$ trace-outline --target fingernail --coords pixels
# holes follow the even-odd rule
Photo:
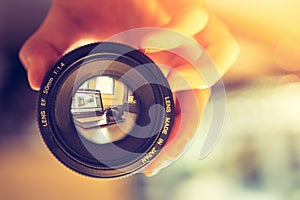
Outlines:
[[[150,36],[143,41],[141,45],[146,49],[148,53],[152,53],[164,50],[168,50],[176,48],[182,45],[182,38],[169,33],[162,31],[164,32],[159,32]]]
[[[25,66],[26,64],[25,68],[26,68],[28,75],[28,83],[31,89],[35,91],[39,91],[40,89],[40,87],[36,85],[33,81],[33,78],[29,76],[29,72],[28,71],[29,71],[31,66],[31,62],[29,58],[26,58],[25,61]]]
[[[169,152],[172,153],[166,156],[169,157],[170,160],[174,160],[179,158],[185,151],[186,149],[186,145],[189,143],[185,140],[182,140],[177,147],[175,151]]]
[[[180,75],[177,71],[174,70],[170,73],[169,73],[168,77],[168,81],[172,91],[174,92],[183,90],[187,90],[191,89],[191,86],[189,85],[188,80],[187,80]]]
[[[37,84],[32,82],[32,80],[28,78],[30,88],[35,91],[39,91],[40,89],[39,85],[38,87]]]
[[[30,66],[30,61],[28,57],[20,54],[19,59],[21,63],[26,70],[28,70]]]
[[[26,56],[25,61],[26,69],[29,69],[31,65],[30,59],[27,57]]]
[[[158,174],[160,170],[155,170],[151,172],[144,172],[144,175],[147,177],[152,177],[157,174]]]
[[[30,68],[32,69],[28,69],[27,74],[28,78],[28,82],[32,90],[37,91],[41,90],[40,89],[40,85],[42,81],[41,79],[40,70],[38,69]]]
[[[157,46],[156,43],[158,43],[152,40],[146,40],[142,46],[144,48],[144,52],[147,54],[148,53],[154,53],[160,51],[159,49],[153,47]]]

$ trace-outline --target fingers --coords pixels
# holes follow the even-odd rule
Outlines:
[[[194,51],[192,45],[187,45],[178,51],[188,59],[190,63],[183,64],[179,65],[174,65],[173,69],[168,76],[168,79],[170,83],[176,91],[193,88],[194,89],[199,89],[208,88],[212,87],[215,83],[221,79],[224,74],[228,71],[233,64],[237,58],[239,53],[239,46],[237,42],[232,35],[226,26],[216,17],[212,14],[210,14],[210,17],[206,27],[202,31],[198,33],[194,36],[198,44],[201,44],[205,51],[200,54],[198,53],[199,57],[195,56],[200,50],[197,51],[196,47]],[[181,84],[179,80],[186,80],[188,84]]]
[[[183,8],[177,12],[176,13],[167,24],[166,24],[162,27],[165,28],[173,30],[181,33],[185,35],[190,36],[194,35],[199,32],[206,26],[208,19],[208,14],[206,9],[201,6],[193,5],[192,6],[188,6]]]
[[[186,34],[184,35],[175,32],[163,29],[160,29],[150,34],[142,41],[142,45],[144,45],[145,51],[155,62],[160,63],[173,69],[168,75],[168,79],[173,91],[209,88],[215,84],[229,69],[235,61],[239,53],[239,45],[228,29],[217,17],[210,13],[208,19],[208,11],[202,10],[198,16],[204,18],[202,21],[193,16],[194,16],[193,12],[188,12],[188,9],[184,9],[167,24],[164,27]],[[166,50],[170,51],[174,54],[173,57],[161,58],[164,56],[159,56],[163,51],[160,50]],[[185,62],[176,63],[177,61],[176,56],[184,58]],[[188,84],[181,84],[179,80],[183,81]],[[202,6],[196,9],[203,9]],[[182,24],[191,24],[187,26]],[[186,36],[194,36],[190,38]]]
[[[170,87],[173,92],[175,92],[192,89],[199,89],[208,88],[207,78],[202,75],[195,67],[190,64],[186,64],[179,66],[174,70],[175,69],[170,70],[167,76],[167,79],[169,83]]]
[[[173,90],[178,91],[185,89],[183,85],[194,88],[209,87],[212,85],[228,70],[235,60],[239,52],[239,46],[227,28],[214,16],[212,16],[204,30],[194,36],[198,43],[203,45],[214,62],[216,69],[219,74],[218,76],[210,75],[216,71],[209,72],[204,74],[206,80],[200,80],[204,78],[197,72],[193,66],[187,63],[185,64],[174,65],[174,69],[168,74],[168,80]],[[192,98],[191,91],[186,91],[176,92],[176,96],[179,97],[177,102],[180,102],[181,111],[176,117],[174,126],[171,135],[171,140],[154,161],[143,170],[143,172],[147,177],[156,174],[159,170],[168,165],[179,157],[193,137],[196,132],[204,106],[209,96],[208,90],[193,90],[196,98]],[[198,63],[200,68],[206,68],[210,64],[209,60],[203,61],[203,57],[198,57]],[[183,84],[179,81],[187,81]]]
[[[197,33],[201,31],[206,25],[208,19],[208,15],[207,10],[200,6],[188,6],[183,8],[176,12],[176,13],[167,24],[164,25],[160,28],[164,28],[164,29],[158,29],[147,36],[141,41],[141,48],[145,49],[146,53],[152,53],[158,51],[162,49],[166,50],[175,48],[179,46],[183,43],[181,35],[175,34],[169,34],[169,31],[165,31],[165,29],[169,29],[187,36],[192,36]]]
[[[170,164],[178,158],[184,151],[186,147],[193,139],[197,131],[204,108],[209,98],[210,92],[208,88],[204,90],[189,90],[177,92],[175,94],[177,100],[175,105],[176,111],[175,121],[169,138],[166,145],[154,161],[147,166],[147,167],[143,169],[143,173],[147,176],[154,175],[156,172]]]
[[[47,17],[41,26],[26,42],[21,49],[19,55],[20,59],[28,73],[28,78],[30,86],[35,90],[39,90],[42,80],[45,75],[49,69],[63,54],[80,36],[80,31],[77,25],[74,21],[70,20],[66,14],[63,8],[57,4],[53,4],[51,8]]]
[[[197,33],[194,37],[198,44],[201,44],[205,51],[200,54],[198,53],[199,57],[195,56],[197,53],[197,48],[193,48],[193,45],[187,45],[180,50],[179,51],[190,61],[190,65],[187,64],[183,65],[174,65],[174,70],[168,75],[168,79],[171,85],[176,85],[176,87],[173,87],[176,91],[181,90],[193,88],[194,89],[199,89],[208,88],[212,86],[228,71],[235,61],[239,53],[239,46],[237,42],[232,35],[228,29],[217,17],[210,13],[210,17],[208,21],[207,25],[201,32]],[[189,83],[186,87],[177,80],[182,80],[182,78]]]
[[[197,41],[200,44],[204,47],[211,58],[216,68],[219,73],[219,77],[222,77],[229,69],[233,64],[237,58],[239,54],[239,45],[229,30],[214,14],[210,13],[210,17],[206,27],[201,32],[197,33],[194,37]],[[213,80],[209,86],[213,85],[217,80]],[[205,67],[205,63],[203,63],[203,67]]]

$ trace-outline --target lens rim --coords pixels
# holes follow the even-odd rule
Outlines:
[[[38,122],[41,135],[49,149],[55,157],[65,165],[70,168],[81,174],[94,177],[108,178],[112,178],[124,176],[137,172],[153,160],[158,154],[168,139],[174,120],[174,116],[173,112],[174,108],[173,96],[166,79],[154,62],[143,53],[129,46],[117,43],[109,42],[101,42],[87,45],[79,48],[67,54],[60,59],[49,72],[43,81],[38,100]],[[155,100],[166,109],[165,99],[167,96],[171,103],[169,112],[164,112],[162,118],[162,126],[157,134],[150,138],[147,144],[151,143],[145,152],[135,160],[125,165],[116,167],[101,165],[97,162],[85,160],[75,155],[62,140],[60,137],[63,131],[58,126],[55,115],[57,108],[57,94],[65,80],[72,74],[81,67],[83,63],[94,59],[101,54],[106,56],[111,55],[114,59],[118,56],[120,62],[123,62],[133,68],[139,65],[147,65],[142,73],[151,83],[154,79],[153,83],[149,84],[156,94]],[[66,122],[70,123],[70,109],[68,115],[66,115],[67,110],[62,112],[67,118]],[[163,130],[166,119],[169,119],[167,131]],[[72,121],[72,126],[70,130],[77,132],[75,126]],[[74,85],[67,84],[66,87],[74,88]],[[68,92],[73,91],[71,88]],[[70,106],[71,100],[68,103]]]

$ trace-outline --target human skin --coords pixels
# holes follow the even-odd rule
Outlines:
[[[221,76],[228,70],[235,60],[239,52],[239,48],[237,43],[225,25],[212,13],[207,9],[203,1],[191,0],[151,0],[147,1],[133,0],[54,0],[47,16],[42,24],[39,28],[25,43],[21,49],[19,56],[28,74],[29,83],[32,89],[39,90],[42,81],[45,75],[54,63],[67,51],[77,46],[81,40],[96,41],[102,41],[115,34],[131,29],[141,27],[158,27],[170,29],[185,35],[195,40],[205,49],[212,59],[217,69]],[[209,97],[210,89],[201,82],[191,82],[192,87],[185,90],[173,91],[176,98],[175,109],[175,122],[171,133],[171,137],[167,145],[154,161],[143,170],[146,175],[150,175],[160,169],[164,161],[178,157],[186,145],[193,137],[199,124],[204,107]],[[151,32],[147,37],[140,41],[141,47],[155,62],[165,64],[171,67],[189,82],[189,77],[196,76],[195,69],[182,59],[174,59],[173,55],[155,50],[147,49],[147,45],[153,41],[160,41],[169,36],[163,32]],[[167,78],[171,86],[176,81],[176,77],[169,75]],[[169,48],[175,48],[177,47],[170,43]]]

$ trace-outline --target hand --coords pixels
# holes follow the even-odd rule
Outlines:
[[[51,8],[46,18],[40,27],[23,46],[20,52],[20,58],[25,68],[28,72],[28,78],[30,86],[35,90],[39,90],[43,78],[52,65],[67,51],[75,47],[80,40],[101,41],[114,34],[130,29],[140,27],[161,27],[171,29],[177,31],[195,39],[199,44],[205,48],[217,67],[218,71],[222,75],[228,70],[236,58],[239,50],[237,43],[228,30],[214,15],[207,10],[202,0],[152,0],[146,1],[132,0],[54,0]],[[192,138],[199,123],[202,111],[209,95],[209,90],[200,90],[196,86],[194,90],[179,91],[174,94],[177,96],[175,124],[172,133],[172,138],[162,154],[143,171],[147,173],[152,172],[168,157],[176,157],[183,149],[188,141]],[[148,55],[156,62],[163,63],[173,67],[180,74],[184,77],[190,77],[194,75],[193,67],[189,66],[181,60],[173,59],[171,55],[167,55],[163,53],[153,53]],[[159,33],[153,32],[140,44],[145,47],[145,41],[150,40],[160,41],[169,36]],[[177,79],[169,75],[169,81],[171,85]],[[169,48],[173,48],[171,44]]]

